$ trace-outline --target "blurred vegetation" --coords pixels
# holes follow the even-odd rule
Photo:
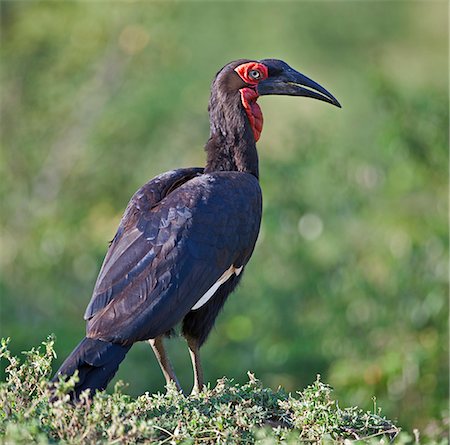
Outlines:
[[[343,103],[342,111],[310,99],[270,97],[260,99],[266,124],[258,146],[264,202],[263,226],[258,244],[240,288],[229,300],[202,352],[208,381],[225,376],[241,383],[247,381],[246,371],[251,368],[265,385],[290,391],[308,385],[319,372],[333,386],[341,403],[370,409],[371,396],[376,396],[389,418],[397,418],[401,427],[432,430],[448,408],[447,195],[448,104],[447,69],[448,16],[446,2],[99,2],[1,2],[2,54],[2,160],[0,164],[2,204],[1,256],[2,336],[11,336],[13,352],[29,349],[52,331],[57,335],[58,364],[72,350],[84,333],[83,313],[104,255],[129,198],[139,186],[158,173],[175,168],[203,164],[202,147],[208,135],[207,104],[210,81],[217,70],[229,61],[240,57],[282,59],[329,89]],[[163,378],[147,344],[135,345],[118,373],[132,395],[163,389]],[[181,382],[187,387],[192,377],[184,342],[172,341],[169,346]]]

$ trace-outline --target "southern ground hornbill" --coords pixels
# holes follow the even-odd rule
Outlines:
[[[72,376],[77,369],[79,380],[71,396],[77,400],[82,390],[89,389],[91,393],[105,389],[132,345],[139,341],[149,341],[167,382],[173,381],[180,387],[164,347],[163,339],[180,323],[190,351],[194,372],[194,392],[201,391],[204,381],[198,350],[205,341],[224,302],[237,285],[252,254],[260,227],[262,203],[261,191],[258,180],[258,157],[256,147],[262,128],[263,118],[257,99],[263,95],[305,96],[321,100],[340,107],[338,101],[324,88],[278,59],[267,59],[258,61],[242,59],[230,63],[218,72],[212,84],[209,106],[210,136],[206,145],[207,159],[205,168],[183,168],[164,173],[151,180],[135,193],[127,207],[116,234],[110,246],[96,282],[92,297],[84,316],[87,321],[86,336],[65,361],[55,375],[54,382],[60,376]]]

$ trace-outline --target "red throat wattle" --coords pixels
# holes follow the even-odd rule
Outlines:
[[[241,101],[246,113],[255,138],[256,143],[259,139],[262,131],[263,123],[263,117],[262,112],[260,107],[256,101],[259,96],[257,92],[252,88],[248,87],[240,89]]]
[[[255,141],[259,140],[262,131],[263,123],[263,117],[261,109],[256,102],[259,96],[257,92],[257,86],[260,80],[268,79],[268,69],[264,64],[256,62],[247,62],[235,68],[235,71],[248,86],[240,89],[241,101],[245,110],[251,126],[254,135]]]

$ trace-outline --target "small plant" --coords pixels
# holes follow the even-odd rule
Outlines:
[[[49,337],[41,346],[24,353],[23,363],[8,350],[8,340],[1,340],[0,358],[8,361],[6,382],[0,382],[0,435],[6,444],[55,443],[75,444],[112,443],[128,444],[137,443],[173,444],[254,444],[267,445],[279,443],[330,443],[335,442],[347,444],[357,441],[386,443],[395,438],[403,444],[412,439],[403,433],[398,436],[399,430],[392,422],[381,416],[380,412],[365,412],[357,408],[341,409],[332,397],[332,389],[320,380],[319,375],[314,383],[295,395],[288,394],[280,388],[276,391],[265,387],[249,372],[249,382],[240,386],[225,378],[218,380],[215,388],[209,388],[198,395],[187,397],[170,385],[165,394],[152,394],[146,393],[135,399],[121,392],[123,384],[117,384],[112,394],[98,393],[90,401],[85,392],[76,406],[70,403],[68,394],[76,382],[77,376],[56,385],[56,397],[52,397],[48,382],[51,372],[51,363],[55,357],[53,337]]]

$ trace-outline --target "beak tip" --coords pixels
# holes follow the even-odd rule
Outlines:
[[[330,99],[329,103],[337,107],[338,108],[342,108],[342,106],[338,100],[333,96],[330,93],[329,99]]]

